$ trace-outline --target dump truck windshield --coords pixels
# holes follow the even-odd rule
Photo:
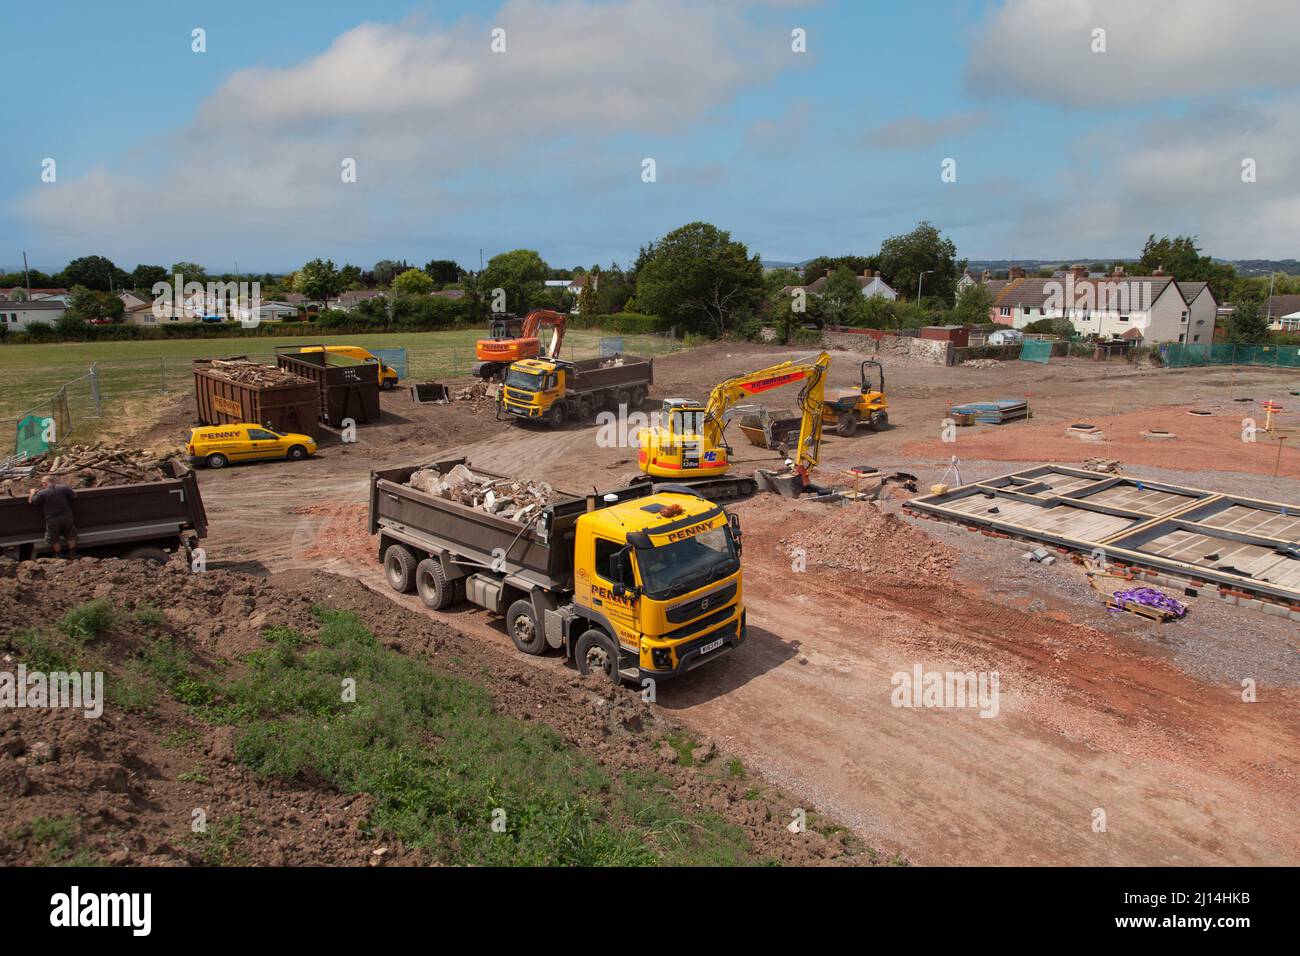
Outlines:
[[[506,379],[506,386],[528,391],[537,391],[542,390],[544,377],[542,373],[532,373],[519,369],[511,368]]]
[[[724,525],[703,533],[673,543],[651,548],[637,548],[636,555],[646,597],[660,599],[700,588],[714,581],[732,574],[740,567],[729,527]]]

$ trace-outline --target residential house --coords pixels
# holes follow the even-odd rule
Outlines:
[[[34,323],[40,322],[52,325],[65,314],[67,307],[65,303],[51,299],[42,299],[22,302],[9,301],[0,303],[0,327],[5,334],[24,330]]]
[[[859,288],[864,298],[879,297],[892,301],[898,299],[898,293],[885,283],[882,277],[872,269],[865,269],[862,274],[856,277]],[[797,289],[801,289],[808,295],[822,295],[833,270],[826,270],[825,274],[812,282],[802,286],[787,286],[782,289],[783,294],[788,295]]]
[[[387,295],[384,290],[353,290],[341,293],[328,307],[350,312],[355,309],[363,302],[375,299],[383,298]]]
[[[31,301],[52,299],[67,304],[67,300],[70,290],[66,288],[55,287],[43,288],[33,288],[29,291],[23,286],[17,286],[0,290],[0,300],[15,301]]]
[[[1286,332],[1293,332],[1300,331],[1300,294],[1270,295],[1262,311],[1269,321],[1269,331]]]
[[[122,301],[125,312],[129,312],[133,309],[143,306],[151,306],[153,302],[153,298],[146,294],[137,292],[133,290],[129,290],[118,293],[118,298]]]
[[[1018,329],[1041,319],[1068,319],[1079,335],[1104,339],[1122,339],[1149,344],[1169,342],[1212,343],[1218,305],[1205,282],[1178,282],[1158,268],[1150,276],[1127,276],[1122,267],[1104,277],[1093,277],[1084,266],[1075,266],[1062,278],[1026,278],[1022,268],[1013,267],[1005,284],[996,289],[990,312],[991,321]]]

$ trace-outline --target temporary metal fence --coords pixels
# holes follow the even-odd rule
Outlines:
[[[1160,347],[1164,364],[1168,367],[1212,366],[1221,365],[1239,365],[1290,368],[1300,368],[1300,346],[1287,345],[1212,343],[1194,344],[1171,343]]]

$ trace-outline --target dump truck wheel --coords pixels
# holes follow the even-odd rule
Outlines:
[[[581,400],[577,406],[575,417],[576,421],[584,422],[591,416],[592,410],[591,405],[585,400]]]
[[[513,642],[520,651],[530,655],[540,655],[547,647],[543,629],[539,624],[530,601],[522,599],[512,603],[508,610],[506,620],[507,628]]]
[[[873,431],[882,431],[888,426],[888,413],[883,411],[875,415],[870,418],[870,426]]]
[[[575,647],[575,661],[581,674],[586,675],[595,673],[602,674],[615,683],[619,683],[618,652],[611,638],[602,632],[594,629],[585,632],[580,636]]]
[[[627,390],[621,390],[617,392],[615,399],[615,408],[616,410],[626,405],[630,411],[632,407],[631,396]]]
[[[638,408],[643,404],[646,399],[646,391],[643,387],[638,387],[633,390],[631,398],[631,408]]]
[[[395,381],[391,379],[383,379],[380,383],[380,389],[384,391],[391,391],[395,386]]]
[[[305,447],[301,445],[293,445],[288,449],[286,457],[291,461],[300,461],[308,458],[308,453]]]
[[[454,599],[455,587],[448,581],[438,560],[433,558],[427,558],[420,561],[415,570],[415,581],[417,593],[423,603],[431,609],[441,610],[451,605]]]
[[[836,433],[845,437],[850,437],[855,434],[858,426],[858,419],[855,412],[848,412],[841,415],[838,420],[836,426]]]
[[[170,555],[162,548],[147,546],[141,546],[128,551],[122,556],[130,560],[144,560],[154,564],[161,565],[166,564],[170,559]]]
[[[384,553],[384,568],[387,581],[394,590],[400,593],[409,593],[415,585],[416,558],[406,546],[399,544],[391,544]]]
[[[205,463],[209,469],[219,469],[225,467],[228,463],[228,459],[225,455],[218,453],[214,453],[207,456]]]
[[[558,403],[553,405],[546,417],[547,424],[553,429],[558,429],[564,424],[565,418],[565,410],[562,404]]]

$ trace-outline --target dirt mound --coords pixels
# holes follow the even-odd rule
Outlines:
[[[810,504],[796,509],[787,522],[790,532],[781,538],[781,544],[793,558],[802,552],[807,565],[881,578],[901,583],[947,577],[957,561],[957,553],[895,515],[869,502],[859,502],[842,507]]]

